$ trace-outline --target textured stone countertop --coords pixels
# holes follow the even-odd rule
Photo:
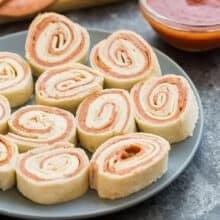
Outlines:
[[[168,187],[160,193],[152,198],[134,207],[116,214],[105,217],[106,220],[110,219],[119,220],[125,219],[128,220],[152,220],[211,220],[220,220],[220,123],[220,49],[204,53],[188,53],[180,51],[171,47],[162,41],[146,23],[139,12],[137,2],[132,0],[128,0],[122,3],[91,9],[82,10],[65,14],[77,22],[87,27],[97,28],[112,31],[119,29],[129,29],[138,32],[148,40],[151,44],[167,54],[183,67],[194,82],[201,96],[204,109],[205,123],[203,139],[199,149],[195,157],[186,170]],[[1,25],[0,32],[0,36],[17,31],[23,30],[27,28],[29,22],[21,22],[5,25]]]

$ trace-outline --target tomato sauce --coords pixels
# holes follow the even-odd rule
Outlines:
[[[146,0],[150,7],[161,15],[165,16],[165,17],[176,21],[181,23],[193,25],[209,25],[220,24],[220,0]]]
[[[142,14],[151,25],[158,34],[165,40],[173,46],[183,50],[192,51],[203,51],[212,49],[220,47],[220,0],[152,0],[140,0],[140,6]],[[157,13],[151,14],[149,8]]]

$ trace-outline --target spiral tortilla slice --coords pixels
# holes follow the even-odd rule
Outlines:
[[[50,68],[55,67],[62,65],[69,64],[76,62],[85,63],[87,58],[87,54],[89,49],[90,44],[90,40],[88,32],[82,27],[78,24],[73,22],[66,17],[62,15],[54,13],[45,13],[37,16],[32,22],[29,29],[25,47],[26,51],[26,56],[32,67],[36,75],[39,75]]]
[[[15,183],[15,170],[16,162],[18,155],[18,150],[16,145],[8,140],[7,138],[2,135],[0,135],[0,189],[4,190],[4,191],[13,187]]]
[[[7,98],[9,102],[11,107],[16,107],[21,105],[28,101],[32,95],[33,91],[33,83],[31,70],[28,64],[23,58],[16,54],[7,52],[0,52],[0,95],[2,95],[6,97]]]
[[[90,62],[93,67],[103,73],[105,80],[105,86],[109,88],[118,88],[130,90],[133,85],[141,80],[146,79],[152,76],[157,75],[161,75],[161,72],[157,57],[149,44],[140,36],[134,32],[125,30],[115,32],[106,39],[97,44],[92,50],[90,57]]]
[[[89,160],[87,156],[83,150],[78,148],[73,148],[72,144],[62,142],[64,143],[58,143],[52,146],[46,146],[43,148],[32,150],[28,152],[21,155],[18,162],[16,170],[17,176],[17,186],[19,191],[27,198],[37,203],[44,204],[54,204],[64,202],[75,199],[83,195],[87,191],[89,183],[88,178]]]
[[[73,65],[64,66],[51,69],[42,74],[37,81],[35,89],[36,96],[36,103],[45,105],[59,107],[75,113],[78,106],[84,98],[85,98],[89,95],[102,90],[103,81],[103,77],[96,71],[84,65],[80,64],[71,64]]]
[[[8,122],[11,112],[11,110],[10,105],[6,97],[0,95],[0,134],[3,134],[7,133],[8,129]]]
[[[76,143],[76,124],[74,116],[70,112],[60,109],[54,107],[50,107],[38,105],[29,105],[31,106],[26,106],[14,112],[9,120],[9,127],[10,133],[7,134],[7,137],[12,141],[18,145],[20,153],[34,148],[44,147],[46,145],[50,145],[58,142],[67,141],[72,143]]]
[[[136,131],[133,109],[131,105],[130,98],[128,92],[124,90],[118,89],[107,89],[100,92],[90,96],[83,101],[80,105],[77,111],[76,117],[78,129],[78,135],[81,145],[90,151],[93,152],[105,141],[111,137],[118,135]]]
[[[162,176],[167,171],[168,157],[170,147],[169,143],[161,137],[156,135],[145,133],[131,133],[110,139],[100,146],[93,155],[90,164],[90,184],[91,188],[96,189],[100,197],[110,199],[115,199],[127,196],[144,188],[152,183]]]
[[[198,118],[198,106],[193,92],[188,82],[184,77],[172,74],[171,74],[160,77],[156,77],[139,83],[132,88],[131,93],[132,100],[135,107],[136,121],[140,130],[145,132],[149,132],[157,134],[167,139],[171,143],[173,143],[181,141],[192,135]]]

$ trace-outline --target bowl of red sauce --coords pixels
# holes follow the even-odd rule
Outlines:
[[[140,4],[140,8],[142,13],[144,17],[150,24],[157,33],[166,41],[170,44],[175,47],[183,50],[196,52],[209,50],[220,47],[220,0],[139,0]]]

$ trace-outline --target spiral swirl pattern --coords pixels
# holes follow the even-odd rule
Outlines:
[[[158,178],[166,171],[167,167],[168,153],[170,149],[169,143],[164,139],[156,135],[144,133],[132,133],[113,138],[102,144],[98,150],[94,154],[91,161],[90,184],[92,188],[96,189],[101,197],[113,199],[126,196],[147,186]],[[152,169],[154,166],[154,173],[152,173]]]
[[[158,134],[166,138],[171,142],[177,142],[184,139],[188,136],[192,134],[195,124],[197,120],[198,114],[197,104],[193,93],[188,82],[184,77],[170,74],[162,77],[156,77],[143,82],[141,82],[134,86],[131,91],[131,96],[135,107],[136,115],[136,119],[139,126],[140,130],[154,133]]]
[[[78,131],[79,139],[82,145],[83,146],[92,152],[95,151],[98,146],[110,137],[125,133],[133,132],[136,130],[135,125],[133,110],[131,106],[130,98],[128,92],[124,90],[118,89],[107,89],[95,94],[90,96],[83,101],[80,105],[77,111],[76,118],[78,127]]]
[[[135,33],[130,31],[126,31],[122,30],[114,33],[107,38],[96,45],[93,49],[91,53],[90,60],[91,64],[94,68],[99,70],[103,74],[105,78],[105,82],[106,86],[110,88],[112,87],[116,88],[129,89],[136,83],[153,75],[160,75],[161,73],[159,65],[157,58],[150,45],[140,36]]]
[[[26,153],[21,156],[19,160],[17,168],[18,180],[18,188],[21,193],[28,198],[36,202],[43,204],[52,204],[70,200],[79,197],[87,191],[88,185],[88,174],[89,160],[87,156],[83,150],[75,148],[73,148],[73,144],[62,142],[51,146],[33,150]],[[60,191],[60,184],[62,184],[62,191]]]
[[[17,146],[9,141],[9,140],[2,135],[0,135],[0,189],[5,190],[6,190],[12,187],[15,183],[15,167],[18,154]]]
[[[63,141],[67,141],[75,143],[76,139],[76,125],[74,116],[70,113],[64,110],[53,107],[49,107],[38,105],[31,105],[19,109],[18,111],[14,112],[9,120],[9,128],[11,132],[6,136],[14,142],[18,144],[19,150],[21,152],[29,150],[33,148],[44,147],[42,146],[53,144],[57,142]]]
[[[3,95],[8,98],[8,99],[12,108],[23,104],[30,99],[31,96],[33,91],[33,84],[31,70],[28,64],[23,58],[16,54],[7,52],[0,52],[0,94]]]
[[[103,81],[103,77],[97,72],[86,66],[79,64],[75,64],[71,65],[65,66],[51,69],[41,75],[37,81],[36,86],[36,103],[50,106],[54,106],[58,107],[63,108],[72,112],[75,113],[76,109],[81,101],[91,94],[102,90]]]
[[[90,40],[88,32],[82,27],[78,24],[74,23],[65,16],[54,13],[45,13],[36,17],[33,21],[29,29],[28,35],[26,41],[26,56],[38,76],[40,74],[49,68],[71,63],[76,62],[80,62],[84,63],[86,61],[88,50],[89,50]]]
[[[3,132],[3,134],[7,132],[8,130],[8,122],[11,112],[11,110],[10,105],[6,97],[0,95],[0,131],[1,135]]]

